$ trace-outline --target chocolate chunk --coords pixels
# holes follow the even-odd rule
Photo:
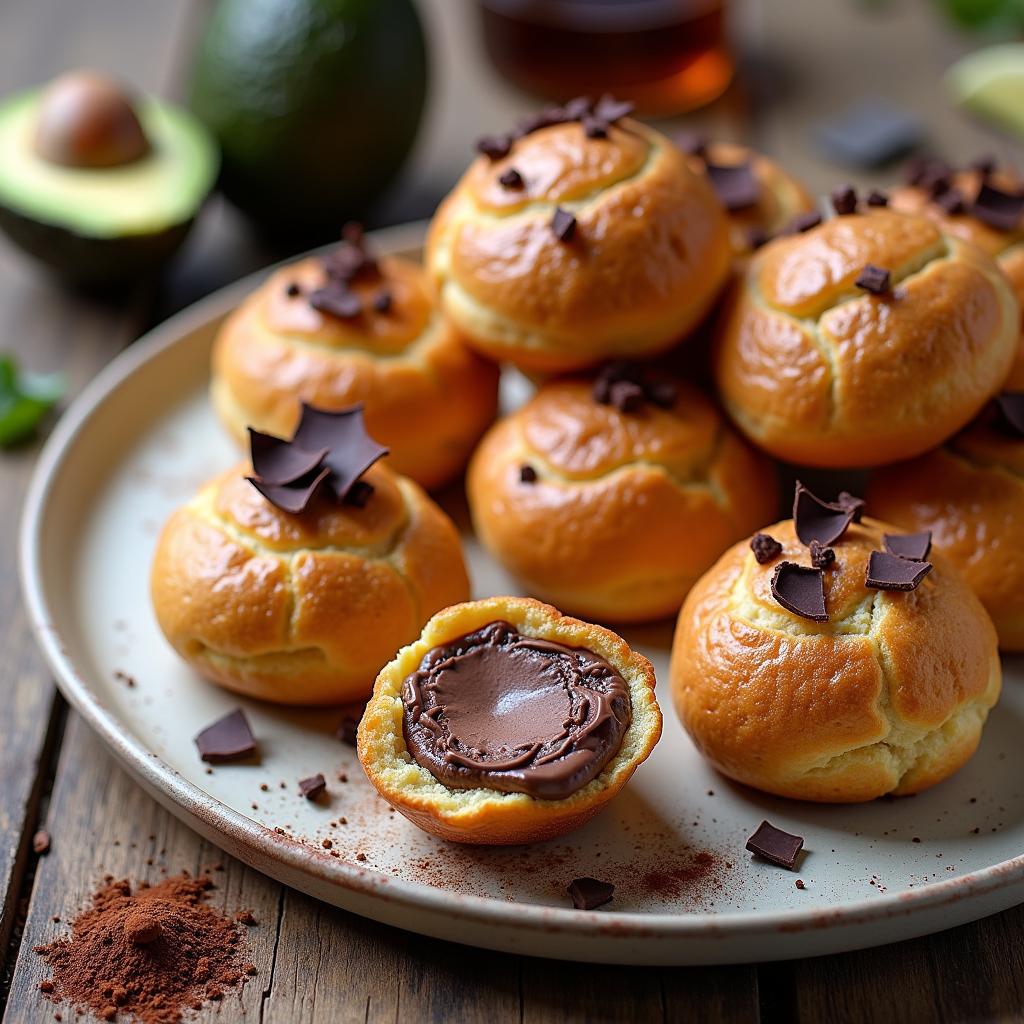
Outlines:
[[[592,139],[607,138],[610,125],[604,120],[592,115],[587,115],[582,118],[582,124],[586,137]]]
[[[795,870],[796,862],[804,844],[803,837],[788,833],[772,825],[765,819],[746,843],[747,850],[773,863],[791,870]]]
[[[858,201],[857,194],[852,185],[846,184],[834,190],[831,195],[831,201],[834,209],[837,215],[848,215],[857,212]]]
[[[821,224],[822,220],[821,214],[816,211],[808,211],[793,218],[785,229],[783,233],[788,234],[799,234],[807,231]]]
[[[865,586],[870,589],[900,591],[912,591],[917,587],[933,568],[932,564],[925,561],[912,561],[906,558],[884,552],[871,551],[866,575]]]
[[[767,231],[760,227],[755,226],[748,229],[746,233],[746,240],[748,245],[751,250],[757,250],[768,242],[771,237]]]
[[[675,145],[686,155],[704,158],[708,142],[706,136],[694,132],[684,131],[676,134],[673,138]]]
[[[292,282],[287,285],[286,292],[287,296],[293,298],[299,296],[301,293],[301,288],[296,282]]]
[[[645,397],[644,389],[640,384],[625,380],[620,380],[611,384],[609,394],[609,403],[622,413],[629,413],[637,411],[643,404]]]
[[[335,734],[337,738],[348,745],[355,746],[357,742],[357,737],[358,727],[361,716],[351,713],[347,713],[342,716],[337,727]]]
[[[864,500],[846,491],[841,491],[837,497],[836,502],[841,508],[852,512],[852,521],[860,524],[865,504]]]
[[[322,773],[318,773],[314,775],[300,780],[298,784],[301,795],[310,800],[315,800],[321,796],[326,790],[326,781]]]
[[[771,591],[774,598],[780,605],[794,614],[815,621],[823,622],[828,620],[825,604],[823,574],[820,568],[805,567],[788,561],[782,561],[776,568],[771,579]]]
[[[319,311],[344,319],[351,319],[359,316],[362,311],[362,303],[358,295],[343,287],[329,285],[312,292],[309,298],[310,305]]]
[[[475,142],[477,151],[495,161],[504,158],[510,152],[513,141],[511,135],[484,135]]]
[[[51,838],[49,833],[45,829],[40,829],[34,833],[32,840],[32,847],[34,852],[38,855],[42,856],[48,853],[51,847]]]
[[[530,464],[523,464],[520,468],[519,478],[522,483],[531,484],[537,482],[538,476],[536,471]]]
[[[202,760],[208,763],[224,763],[252,756],[257,750],[256,741],[244,711],[240,708],[236,708],[199,732],[194,739]]]
[[[870,99],[862,101],[840,113],[837,117],[816,126],[815,139],[831,160],[842,165],[861,168],[878,166],[907,152],[919,143],[922,134],[920,123],[917,118],[902,110],[883,101]]]
[[[583,877],[572,880],[567,890],[572,899],[573,907],[578,910],[594,910],[608,903],[612,900],[615,888],[613,884],[605,882],[589,877]]]
[[[377,293],[373,300],[373,307],[375,311],[381,314],[387,314],[391,310],[393,303],[393,297],[391,292],[385,289]]]
[[[889,203],[889,199],[886,194],[878,190],[871,190],[866,197],[865,201],[868,206],[875,207],[886,207]]]
[[[948,215],[956,215],[964,212],[966,205],[963,193],[957,187],[950,187],[933,201]]]
[[[830,546],[840,539],[854,518],[855,510],[848,504],[826,502],[816,496],[802,482],[797,481],[795,490],[793,510],[794,527],[798,537],[802,543],[809,546],[812,541],[816,540],[824,546]]]
[[[732,211],[744,209],[756,205],[760,197],[760,186],[753,172],[751,163],[748,161],[737,165],[719,165],[706,163],[706,173],[719,200],[727,210]]]
[[[574,236],[576,228],[576,219],[574,215],[561,207],[557,207],[553,216],[551,223],[551,229],[559,240],[566,242],[570,241]]]
[[[782,544],[766,533],[756,533],[750,541],[750,547],[758,564],[767,564],[774,560],[782,551]]]
[[[883,295],[890,291],[890,271],[872,264],[866,264],[854,282],[855,286],[874,295]]]
[[[508,190],[519,190],[523,189],[525,183],[523,178],[519,171],[513,167],[509,167],[500,175],[498,180],[502,187]]]
[[[609,94],[605,94],[598,101],[594,108],[594,115],[609,124],[613,124],[619,120],[630,115],[634,109],[634,104],[629,101],[618,100]]]
[[[349,222],[342,228],[342,242],[321,257],[321,262],[330,280],[330,285],[339,292],[345,292],[350,282],[356,278],[380,274],[377,264],[367,249],[362,225],[356,222]]]
[[[1011,436],[1024,437],[1024,391],[1005,391],[996,397],[995,404],[997,410],[999,426]]]
[[[931,531],[923,531],[905,535],[893,534],[883,534],[883,543],[886,551],[893,555],[913,561],[926,561],[931,548],[932,536]]]
[[[250,427],[248,431],[252,467],[257,478],[263,483],[274,485],[288,485],[319,469],[327,453],[326,447],[315,451],[309,451],[294,443],[257,431]]]
[[[810,558],[812,566],[819,569],[826,569],[834,563],[836,558],[834,548],[822,545],[818,540],[812,540],[809,546]]]
[[[999,231],[1010,232],[1018,227],[1024,207],[1024,193],[1011,194],[995,188],[984,180],[970,210],[974,217]]]

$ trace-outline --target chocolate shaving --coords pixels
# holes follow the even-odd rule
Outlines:
[[[252,466],[256,476],[261,482],[277,486],[291,484],[319,469],[327,453],[326,447],[315,451],[309,451],[296,444],[256,430],[250,427],[248,431]]]
[[[774,560],[782,551],[782,544],[766,533],[756,533],[750,541],[750,547],[758,564],[764,565]]]
[[[538,475],[535,469],[529,464],[523,464],[520,468],[519,476],[521,483],[531,484],[536,482],[538,478]]]
[[[609,403],[619,411],[623,413],[635,412],[643,405],[645,398],[645,393],[643,388],[640,384],[626,380],[621,380],[613,382],[609,389]]]
[[[359,296],[344,287],[334,283],[330,283],[324,287],[314,290],[309,297],[310,305],[315,309],[343,319],[352,319],[359,316],[362,311],[362,303]]]
[[[866,197],[865,201],[868,206],[875,207],[886,207],[889,203],[889,199],[886,194],[878,190],[871,190]]]
[[[933,567],[931,563],[924,561],[913,561],[887,552],[871,551],[864,585],[870,589],[893,591],[913,591],[930,572]]]
[[[824,546],[830,546],[840,539],[854,519],[855,509],[852,504],[832,503],[823,501],[800,482],[796,482],[793,510],[794,527],[798,537],[802,543],[809,546],[815,540]]]
[[[326,781],[322,773],[317,774],[300,780],[298,784],[301,795],[309,800],[317,800],[326,790]]]
[[[864,266],[854,283],[856,287],[875,295],[882,295],[890,292],[890,271],[869,263]]]
[[[978,219],[999,231],[1008,232],[1015,230],[1018,226],[1024,209],[1024,194],[1011,194],[995,188],[984,180],[971,208],[970,212]]]
[[[747,850],[764,859],[793,871],[804,844],[803,837],[788,833],[772,825],[765,819],[746,843]]]
[[[834,563],[836,557],[834,549],[823,545],[818,540],[812,540],[809,546],[810,558],[812,566],[819,569],[826,569]]]
[[[823,622],[828,620],[825,604],[823,574],[820,568],[806,567],[784,560],[776,568],[771,579],[771,593],[775,600],[783,607],[794,614],[815,621]]]
[[[672,409],[678,397],[678,388],[674,382],[640,365],[626,362],[614,362],[606,365],[595,378],[592,391],[594,399],[600,404],[611,405],[624,413],[636,412],[645,401],[664,409]]]
[[[931,531],[922,531],[916,533],[903,535],[895,534],[883,534],[883,542],[885,549],[889,554],[913,561],[921,562],[926,560],[931,549],[932,537]]]
[[[513,167],[509,167],[500,175],[498,180],[502,187],[508,190],[522,190],[525,183],[523,178],[519,171]]]
[[[391,310],[393,303],[393,297],[391,292],[385,289],[377,293],[373,300],[373,307],[375,311],[381,314],[387,314]]]
[[[577,224],[575,216],[568,211],[558,206],[554,213],[551,223],[551,228],[556,237],[561,241],[566,242],[570,241],[574,236]]]
[[[703,158],[707,149],[708,141],[705,136],[695,132],[685,131],[675,135],[673,140],[676,146],[686,155]]]
[[[566,102],[562,109],[564,115],[567,120],[579,120],[588,115],[593,111],[593,104],[592,99],[588,96],[578,96]]]
[[[947,215],[954,215],[963,213],[966,207],[965,198],[959,188],[951,187],[933,200]]]
[[[997,410],[999,426],[1011,436],[1024,438],[1024,391],[1005,391],[996,397],[995,404]]]
[[[615,889],[613,884],[605,882],[589,877],[582,877],[573,880],[567,888],[567,892],[571,896],[574,908],[578,910],[594,910],[608,903],[612,900]]]
[[[202,760],[208,763],[224,763],[252,756],[256,752],[257,744],[246,716],[242,708],[236,708],[199,732],[194,739]]]
[[[610,125],[605,121],[593,115],[587,115],[582,117],[581,121],[586,137],[592,139],[607,138]]]
[[[630,101],[618,100],[610,94],[604,94],[594,108],[594,116],[612,125],[619,120],[630,115],[636,106]]]
[[[489,135],[483,136],[477,140],[476,145],[477,151],[495,161],[499,160],[507,156],[511,149],[513,141],[512,135]]]
[[[852,512],[852,521],[860,524],[865,504],[864,500],[846,491],[841,491],[837,497],[836,502],[841,508]]]
[[[298,514],[304,511],[318,490],[330,475],[330,470],[325,466],[318,472],[300,480],[286,485],[277,485],[266,483],[256,477],[246,478],[263,497],[280,510],[290,514]]]
[[[820,212],[814,211],[809,211],[800,214],[793,218],[785,229],[783,233],[788,234],[798,234],[803,233],[821,224],[822,218]]]
[[[755,226],[748,229],[746,235],[747,244],[751,250],[757,250],[768,242],[771,237],[767,231],[760,227]]]
[[[857,212],[858,201],[857,194],[852,185],[846,184],[834,190],[831,195],[831,200],[833,208],[837,215],[848,215]]]
[[[736,211],[756,205],[760,197],[760,186],[753,172],[751,163],[749,161],[736,165],[719,165],[706,163],[706,173],[719,200],[728,211]]]

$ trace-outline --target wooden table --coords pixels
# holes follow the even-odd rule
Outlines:
[[[8,538],[0,556],[0,886],[3,892],[0,950],[5,965],[0,997],[5,1022],[53,1020],[53,1009],[36,991],[44,970],[30,948],[61,930],[51,917],[70,918],[104,873],[150,880],[160,871],[221,865],[214,897],[228,909],[252,906],[261,925],[250,932],[260,976],[241,996],[199,1015],[205,1020],[302,1021],[561,1021],[565,1019],[899,1021],[1021,1019],[1024,1014],[1024,908],[899,946],[794,963],[691,969],[635,969],[594,967],[499,955],[422,939],[337,911],[270,881],[206,844],[157,805],[128,778],[59,696],[37,653],[17,595],[15,535],[21,499],[37,450],[32,446],[0,456],[0,520]],[[808,126],[869,90],[921,113],[937,151],[955,161],[993,150],[1012,159],[1008,146],[946,107],[937,77],[962,45],[924,1],[750,0],[733,5],[743,83],[712,108],[687,121],[723,137],[744,138],[775,154],[817,192],[826,192],[843,175],[814,152]],[[60,292],[6,245],[0,243],[0,349],[13,350],[33,370],[65,369],[76,390],[149,324],[275,256],[225,207],[213,204],[175,267],[159,286],[103,303]],[[78,65],[105,67],[146,89],[178,96],[206,4],[184,0],[7,0],[0,9],[0,94]],[[471,140],[484,129],[508,123],[527,103],[495,78],[478,49],[468,6],[451,0],[423,0],[436,73],[429,114],[413,163],[388,202],[370,218],[376,225],[428,215],[470,154]],[[30,839],[40,826],[53,836],[49,855],[36,856]]]

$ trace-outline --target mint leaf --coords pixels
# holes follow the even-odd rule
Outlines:
[[[40,374],[21,372],[12,356],[0,353],[0,447],[10,447],[30,437],[46,415],[66,392],[66,382],[62,374]]]

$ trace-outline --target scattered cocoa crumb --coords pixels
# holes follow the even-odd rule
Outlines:
[[[921,843],[922,841],[920,837],[913,837],[911,842],[916,843]]]
[[[355,855],[355,859],[360,862],[364,862],[368,859],[365,853],[360,852]]]
[[[796,879],[795,884],[796,888],[800,890],[804,890],[806,888],[805,884],[802,879]]]
[[[269,786],[265,783],[260,784],[260,789],[262,792],[266,792],[269,790]]]
[[[39,855],[44,855],[48,853],[51,847],[51,838],[49,834],[46,830],[39,830],[34,835],[32,841],[32,847],[35,853]]]
[[[332,840],[328,838],[324,838],[321,844],[324,849],[329,850],[332,848],[333,844]]]
[[[121,670],[114,670],[114,678],[120,681],[130,688],[134,688],[136,685],[135,679],[129,674]]]
[[[235,920],[247,926],[254,926],[258,923],[252,911],[247,909],[236,912],[235,916]]]

